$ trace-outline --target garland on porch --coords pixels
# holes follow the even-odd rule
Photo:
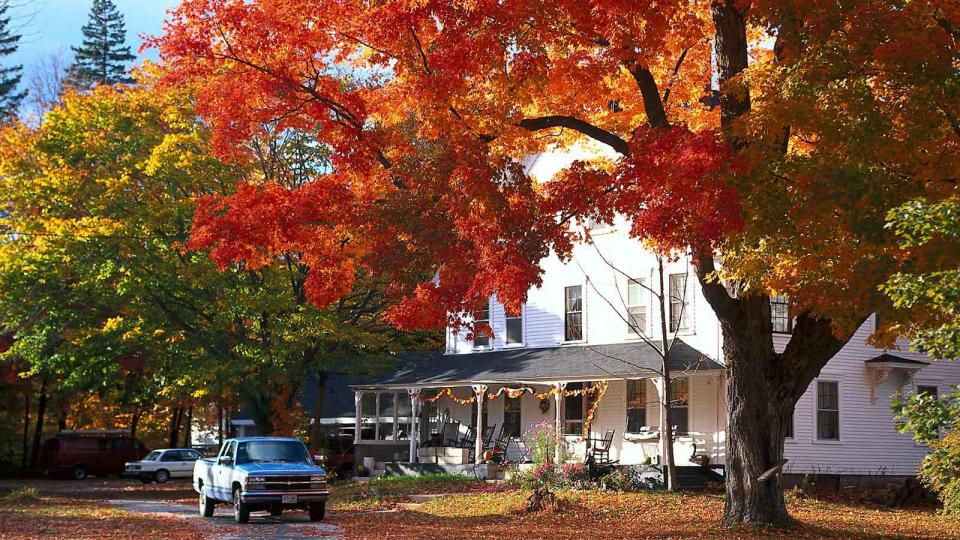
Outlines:
[[[600,381],[595,386],[590,388],[596,390],[596,395],[592,401],[591,405],[584,420],[583,429],[583,438],[588,439],[591,429],[595,413],[609,386],[606,381]]]
[[[526,387],[514,388],[502,387],[497,392],[485,394],[487,399],[494,400],[504,395],[514,399],[520,397],[527,392],[541,400],[558,394],[562,397],[585,396],[595,396],[595,402],[588,414],[587,418],[591,420],[597,404],[606,391],[609,384],[605,381],[600,381],[594,385],[575,390],[559,390],[554,386],[545,392],[535,392],[532,388]],[[446,396],[460,405],[471,405],[475,403],[477,398],[475,394],[465,398],[461,398],[454,394],[451,387],[442,388],[434,397],[421,396],[422,401],[429,403],[434,403]]]

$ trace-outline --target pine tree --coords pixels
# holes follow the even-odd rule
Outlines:
[[[12,66],[0,66],[0,120],[5,120],[16,115],[21,101],[26,95],[26,91],[18,89],[22,78],[22,64]],[[0,57],[12,55],[18,48],[21,36],[12,33],[9,27],[11,19],[7,14],[10,7],[8,1],[0,1]]]
[[[131,83],[132,79],[127,71],[126,64],[136,59],[126,41],[126,31],[123,16],[117,9],[112,0],[94,0],[90,13],[88,22],[82,29],[84,37],[81,47],[71,47],[75,55],[75,62],[69,69],[68,84],[79,89],[88,89],[97,84]]]

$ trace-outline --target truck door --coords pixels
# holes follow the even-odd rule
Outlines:
[[[231,489],[232,469],[237,445],[236,441],[230,441],[221,454],[212,468],[215,479],[214,484],[218,489],[220,497],[229,501],[232,496]],[[225,456],[231,460],[226,464],[222,464],[221,461]]]

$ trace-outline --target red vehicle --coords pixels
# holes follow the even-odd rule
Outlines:
[[[101,476],[123,474],[125,462],[141,460],[149,451],[141,441],[130,436],[128,431],[119,430],[80,431],[66,430],[58,433],[56,437],[45,441],[41,448],[40,467],[46,475],[65,474],[74,479],[81,480],[91,474]]]

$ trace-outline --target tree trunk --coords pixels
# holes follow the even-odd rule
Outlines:
[[[664,480],[668,491],[677,491],[677,479],[674,452],[670,394],[671,389],[670,362],[670,348],[668,339],[667,312],[667,307],[669,300],[669,291],[666,287],[662,257],[658,257],[658,269],[660,293],[659,298],[659,305],[661,329],[662,364],[662,393],[660,397],[661,423],[661,444],[665,462],[665,471]]]
[[[29,452],[28,448],[29,436],[30,399],[30,395],[32,388],[32,383],[26,386],[24,393],[24,411],[23,424],[22,447],[21,468],[23,472],[26,472],[28,467]]]
[[[182,415],[182,410],[179,404],[173,407],[170,422],[171,420],[168,439],[169,447],[173,448],[177,446],[177,443]]]
[[[186,422],[184,426],[183,448],[192,448],[192,431],[193,409],[192,404],[187,410]]]
[[[217,405],[218,423],[218,428],[217,432],[218,436],[218,445],[222,445],[224,438],[224,408],[222,399],[218,399]]]
[[[317,452],[321,451],[323,446],[324,432],[320,421],[323,416],[326,383],[327,379],[327,374],[325,370],[319,370],[317,373],[316,394],[312,412],[313,422],[311,427],[310,444],[312,451]]]
[[[47,393],[47,380],[45,376],[42,380],[38,402],[37,415],[34,431],[33,443],[31,451],[29,471],[32,473],[36,472],[39,460],[44,424],[44,420],[48,398]]]
[[[132,414],[130,429],[130,437],[136,437],[140,416],[139,409]]]
[[[777,381],[771,378],[768,369],[775,368],[770,361],[771,349],[765,349],[760,343],[763,339],[757,335],[740,337],[730,341],[725,334],[724,353],[727,370],[727,407],[728,411],[726,445],[726,501],[723,520],[728,525],[750,523],[779,524],[789,521],[779,474],[774,474],[763,482],[759,480],[762,474],[782,462],[787,412],[792,415],[795,400],[788,403],[775,397],[781,390]],[[767,369],[756,369],[759,365]]]

